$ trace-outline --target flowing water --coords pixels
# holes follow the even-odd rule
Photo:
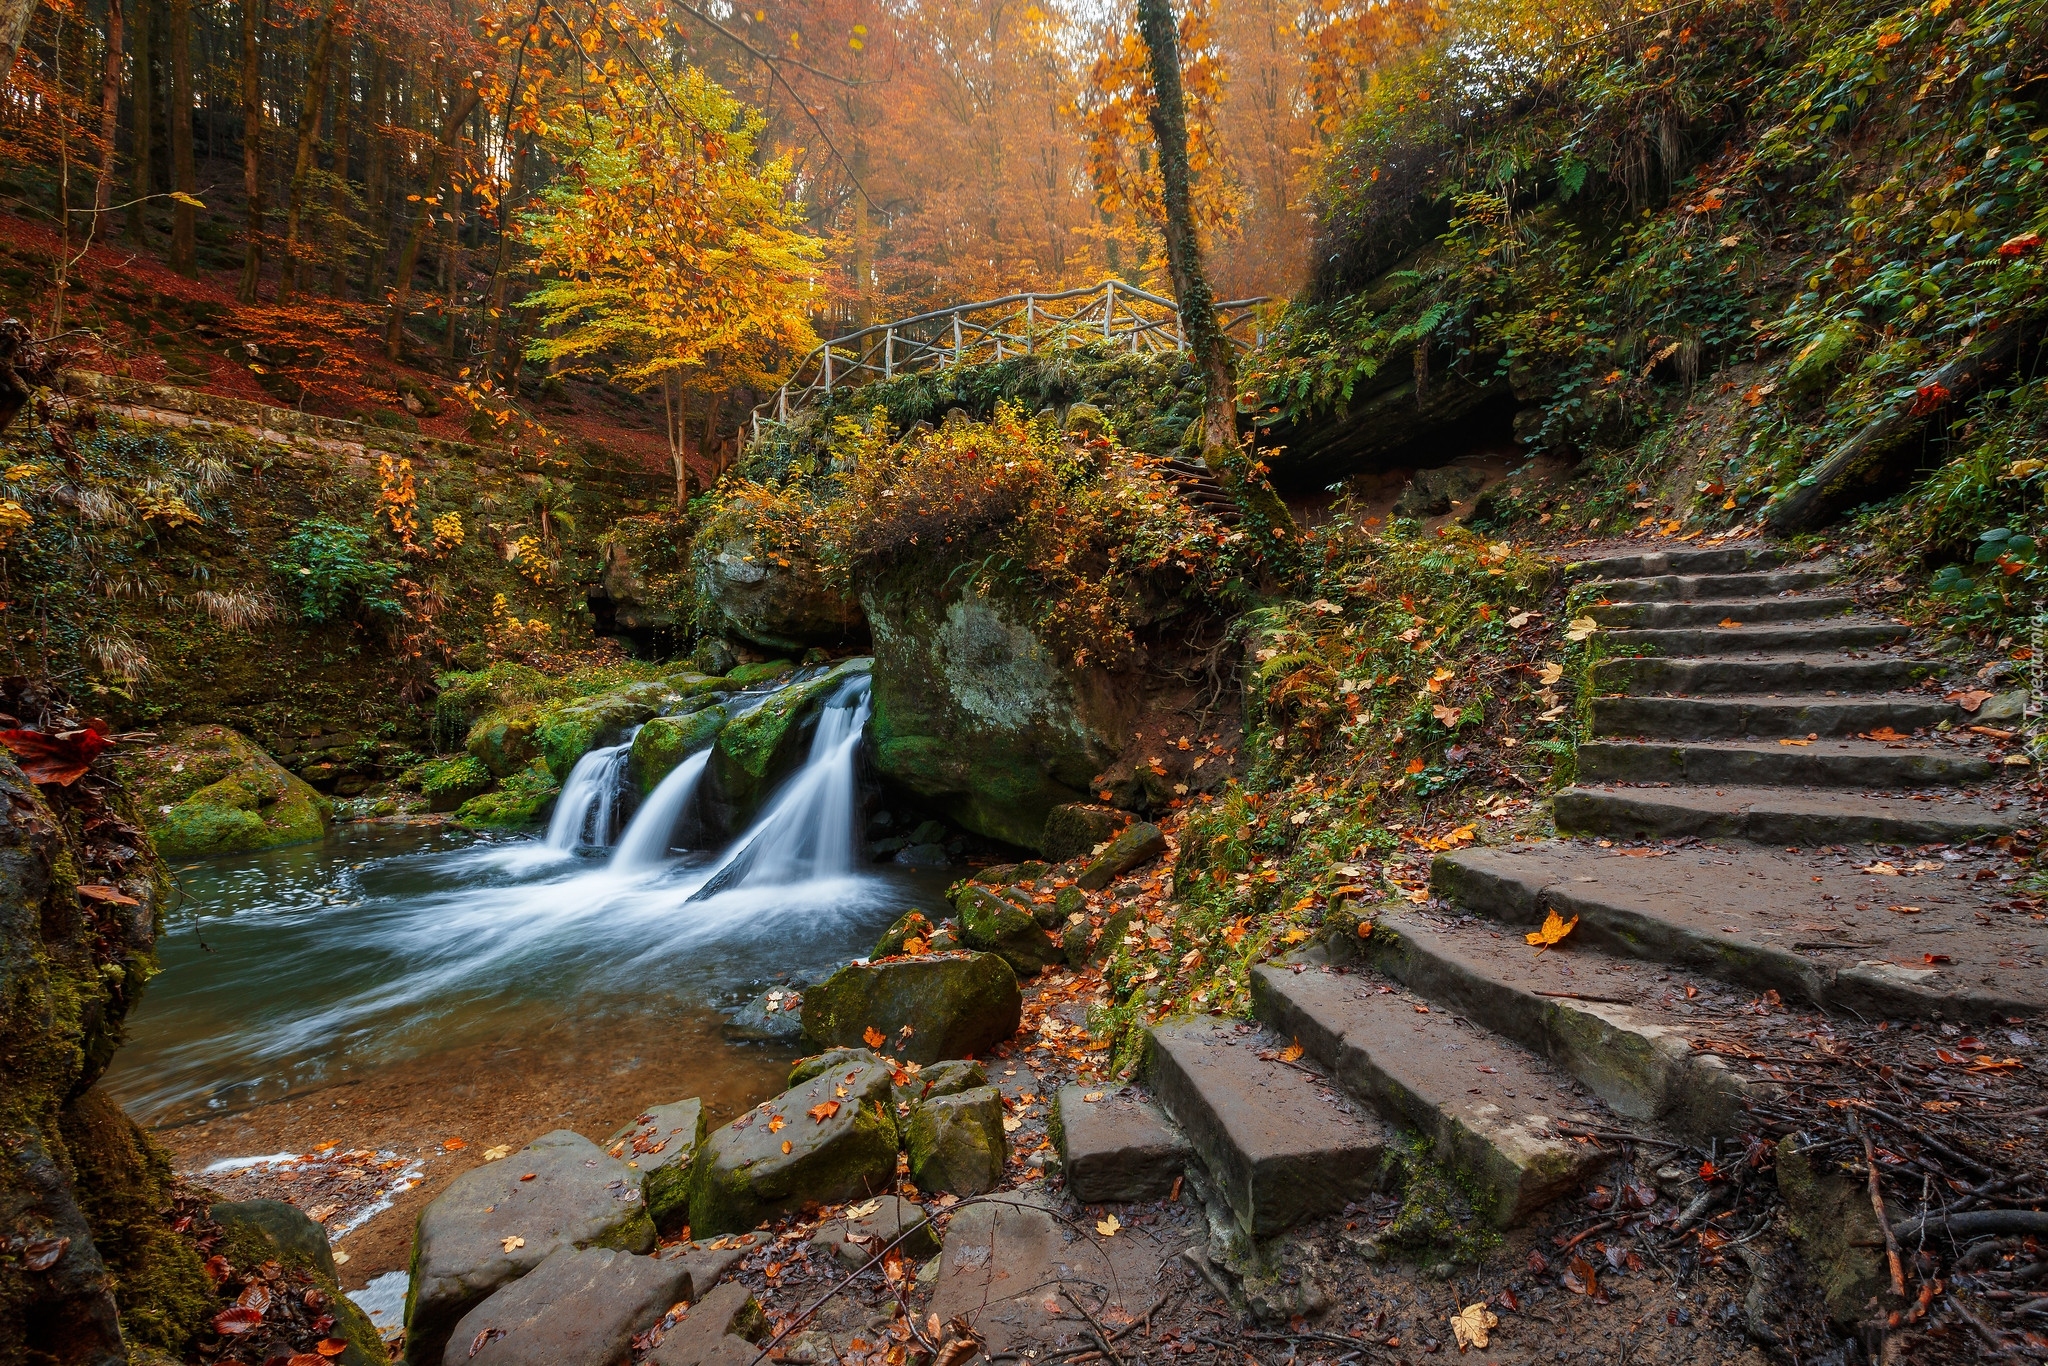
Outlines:
[[[565,781],[543,842],[549,849],[565,853],[583,846],[606,848],[614,842],[618,799],[633,739],[639,728],[635,726],[618,745],[594,749],[580,758]]]
[[[181,868],[184,899],[166,918],[161,972],[151,983],[107,1084],[146,1124],[183,1125],[346,1084],[379,1105],[430,1104],[457,1081],[502,1064],[513,1081],[553,1064],[578,1087],[623,1066],[658,1067],[677,1098],[742,1075],[758,1090],[760,1049],[723,1042],[713,1008],[784,974],[815,975],[867,950],[881,929],[910,905],[934,906],[948,876],[856,860],[858,750],[869,707],[864,680],[844,690],[821,712],[810,757],[727,852],[669,852],[691,825],[688,808],[707,756],[693,756],[644,801],[608,860],[594,848],[609,837],[625,746],[594,752],[577,765],[547,839],[493,840],[427,827],[344,826],[326,840]]]

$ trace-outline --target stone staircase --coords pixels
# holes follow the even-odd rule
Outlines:
[[[1785,1000],[1893,1016],[1981,1017],[2048,1005],[2048,929],[2018,911],[2005,864],[1969,842],[2024,826],[2037,817],[2018,790],[2000,791],[2002,742],[1921,684],[1937,667],[1914,656],[1905,626],[1859,612],[1825,565],[1793,565],[1774,547],[1657,550],[1577,564],[1612,657],[1595,668],[1592,737],[1578,748],[1578,783],[1555,798],[1557,837],[1439,855],[1429,905],[1382,910],[1368,935],[1328,934],[1324,944],[1254,969],[1255,1024],[1199,1018],[1153,1029],[1145,1079],[1241,1231],[1260,1238],[1363,1198],[1388,1178],[1395,1149],[1458,1169],[1482,1216],[1509,1227],[1574,1189],[1610,1156],[1598,1136],[1648,1128],[1700,1143],[1740,1132],[1746,1103],[1769,1082],[1691,1044],[1710,1024],[1774,990]],[[1553,910],[1578,923],[1562,944],[1539,953],[1522,936]],[[1084,1177],[1069,1154],[1070,1181],[1085,1200]]]

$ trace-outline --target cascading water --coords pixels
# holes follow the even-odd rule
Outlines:
[[[680,762],[646,798],[621,837],[609,866],[621,872],[641,871],[657,867],[668,858],[675,829],[709,763],[711,752],[708,748]]]
[[[637,727],[618,745],[594,749],[579,759],[570,774],[558,799],[544,842],[550,850],[568,854],[580,846],[609,847],[613,841],[615,815],[625,767]]]
[[[774,886],[849,876],[855,869],[853,853],[858,751],[872,707],[869,682],[865,677],[852,679],[822,708],[807,762],[689,899],[697,901],[740,888]]]

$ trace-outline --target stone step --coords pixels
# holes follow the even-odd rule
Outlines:
[[[1594,556],[1567,563],[1565,573],[1571,577],[1592,577],[1606,579],[1661,577],[1667,575],[1724,574],[1773,569],[1787,562],[1791,556],[1779,546],[1748,544],[1736,546],[1701,548],[1683,546]]]
[[[1779,741],[1586,741],[1578,747],[1578,778],[1586,783],[1679,783],[1686,784],[1885,789],[1920,789],[1984,781],[1995,775],[1997,766],[1954,740],[1889,742],[1848,739],[1818,739],[1802,743]]]
[[[1575,925],[1567,941],[1579,947],[1691,969],[1760,992],[1854,1010],[1868,1017],[1942,1015],[1948,1019],[2031,1013],[2048,1005],[2048,924],[2034,921],[2008,882],[2015,865],[1995,852],[1945,851],[1939,859],[1863,850],[1802,854],[1744,846],[1604,848],[1585,841],[1555,840],[1504,848],[1474,848],[1438,856],[1432,870],[1432,893],[1464,909],[1516,927],[1535,927],[1551,910]]]
[[[1336,940],[1363,962],[1425,997],[1551,1061],[1631,1122],[1657,1124],[1703,1146],[1711,1138],[1729,1138],[1743,1130],[1745,1102],[1760,1089],[1713,1057],[1697,1054],[1689,1047],[1687,987],[1708,1011],[1719,1007],[1713,980],[1663,971],[1660,966],[1606,954],[1570,942],[1542,952],[1523,943],[1519,933],[1472,917],[1445,918],[1405,907],[1382,914],[1371,937]]]
[[[1965,842],[1983,836],[2003,835],[2024,826],[2031,817],[2020,807],[1956,797],[1886,797],[1863,793],[1800,792],[1770,787],[1618,787],[1574,786],[1556,794],[1553,814],[1560,833],[1638,839],[1696,836],[1703,839],[1736,839],[1771,845],[1809,847],[1827,844],[1912,845]]]
[[[1943,722],[1962,724],[1968,717],[1957,705],[1923,694],[1865,694],[1849,698],[1820,695],[1723,695],[1704,697],[1598,696],[1592,701],[1592,728],[1596,735],[1691,739],[1779,738],[1816,736],[1845,738],[1880,732],[1885,728],[1907,735],[1917,729],[1931,729]]]
[[[1602,579],[1588,584],[1588,592],[1613,602],[1686,601],[1764,597],[1786,591],[1812,592],[1823,589],[1835,581],[1836,573],[1831,563],[1792,569],[1736,574],[1669,574],[1646,578]]]
[[[1735,629],[1718,628],[1684,628],[1618,629],[1602,632],[1607,643],[1614,649],[1680,657],[1865,650],[1906,640],[1912,628],[1897,622],[1867,618],[1848,618],[1793,625],[1766,625]]]
[[[1593,681],[1596,691],[1604,693],[1708,695],[1772,692],[1787,694],[1882,692],[1904,687],[1942,672],[1940,664],[1888,655],[1791,654],[1762,658],[1722,657],[1653,657],[1605,659],[1595,667]]]
[[[1339,1096],[1331,1085],[1272,1058],[1288,1041],[1235,1022],[1203,1018],[1159,1024],[1149,1031],[1144,1068],[1154,1096],[1179,1127],[1249,1234],[1262,1238],[1372,1194],[1384,1179],[1389,1132],[1382,1121]]]
[[[1608,1154],[1557,1132],[1561,1118],[1598,1129],[1612,1124],[1575,1096],[1569,1079],[1525,1051],[1399,989],[1375,973],[1345,973],[1285,960],[1251,969],[1255,1013],[1279,1034],[1296,1040],[1351,1094],[1394,1123],[1429,1140],[1431,1159],[1447,1164],[1463,1176],[1478,1213],[1500,1228],[1516,1225],[1578,1185]]]
[[[1854,598],[1834,595],[1816,595],[1670,602],[1616,602],[1588,607],[1585,612],[1600,624],[1617,630],[1711,628],[1733,635],[1750,626],[1845,616],[1856,608]],[[1723,626],[1729,621],[1741,623],[1741,627]]]

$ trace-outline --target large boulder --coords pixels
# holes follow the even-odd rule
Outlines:
[[[735,835],[749,823],[782,778],[798,767],[807,755],[820,711],[846,686],[869,675],[873,661],[857,657],[806,680],[783,687],[756,708],[727,722],[718,733],[704,783],[704,807],[711,824]]]
[[[1169,846],[1159,826],[1140,822],[1129,827],[1113,839],[1100,855],[1091,860],[1076,878],[1076,885],[1088,891],[1101,891],[1125,873],[1166,853]]]
[[[865,635],[861,602],[843,589],[844,577],[828,573],[805,553],[769,553],[750,530],[708,527],[694,549],[696,595],[719,631],[769,649],[792,650],[857,641]]]
[[[980,1053],[1015,1035],[1021,1016],[1021,998],[1016,972],[999,956],[980,953],[955,953],[848,965],[805,993],[802,1006],[803,1033],[821,1048],[857,1046],[872,1029],[886,1037],[890,1056],[922,1064]]]
[[[1039,847],[1051,808],[1088,797],[1091,778],[1117,757],[1132,723],[1136,691],[1105,670],[1075,664],[1036,635],[1020,611],[998,597],[967,591],[935,593],[930,582],[903,580],[870,590],[863,598],[874,639],[874,762],[883,775],[944,806],[963,827],[1016,846]]]
[[[1063,957],[1062,945],[1040,925],[1034,915],[1014,901],[987,888],[969,884],[958,893],[955,902],[963,936],[971,946],[1001,957],[1019,977],[1032,977]]]
[[[445,1344],[442,1366],[603,1366],[613,1366],[629,1358],[632,1337],[653,1325],[688,1289],[689,1274],[679,1259],[665,1260],[603,1248],[558,1247],[531,1273],[497,1290],[462,1317]]]
[[[1062,804],[1047,813],[1039,847],[1048,859],[1059,862],[1091,855],[1096,848],[1110,841],[1132,819],[1129,813],[1113,807],[1082,802]]]
[[[706,1119],[701,1101],[695,1098],[650,1108],[605,1143],[609,1154],[641,1172],[643,1198],[658,1230],[667,1233],[683,1223],[687,1215],[688,1185],[693,1163],[706,1131]]]
[[[325,1311],[335,1320],[328,1336],[347,1344],[333,1359],[340,1366],[385,1366],[389,1359],[378,1331],[366,1313],[341,1291],[338,1272],[326,1229],[295,1207],[275,1199],[214,1203],[207,1216],[224,1231],[214,1249],[233,1269],[247,1276],[272,1261],[307,1278],[326,1298]]]
[[[535,713],[527,712],[493,712],[475,721],[466,735],[465,749],[495,777],[502,779],[518,772],[539,757],[533,734],[537,725]]]
[[[227,726],[207,725],[175,728],[156,744],[121,765],[158,851],[167,858],[200,857],[246,851],[322,838],[333,824],[332,804],[248,739]]]
[[[643,1253],[654,1247],[655,1229],[642,1197],[639,1173],[580,1135],[560,1129],[545,1135],[511,1156],[461,1174],[421,1214],[414,1248],[406,1310],[407,1361],[413,1366],[439,1366],[449,1335],[461,1318],[501,1286],[528,1273],[559,1248],[605,1247]]]
[[[534,744],[556,778],[565,779],[577,761],[592,749],[621,743],[633,727],[644,724],[679,699],[665,683],[656,681],[638,683],[581,698],[541,712],[535,721]]]
[[[764,1311],[743,1284],[730,1283],[716,1287],[680,1313],[664,1316],[650,1336],[652,1349],[643,1360],[643,1366],[747,1366],[759,1353],[752,1345],[768,1337],[771,1330]]]
[[[1007,1149],[1002,1121],[1004,1113],[997,1088],[986,1086],[924,1101],[913,1106],[905,1133],[912,1180],[921,1191],[940,1191],[962,1196],[981,1194],[1001,1184]]]
[[[643,795],[650,793],[683,760],[710,746],[730,715],[724,705],[710,704],[678,715],[658,717],[648,721],[634,737],[628,760],[628,778]]]
[[[886,1065],[856,1063],[816,1077],[755,1108],[711,1135],[700,1152],[690,1206],[690,1226],[697,1237],[747,1230],[807,1203],[835,1203],[884,1193],[893,1182],[897,1145],[890,1069]]]

